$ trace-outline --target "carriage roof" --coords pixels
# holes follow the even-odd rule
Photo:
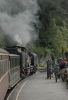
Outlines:
[[[13,54],[9,54],[9,56],[14,57],[12,56],[19,57],[19,55]]]
[[[9,54],[10,53],[5,50],[1,48],[0,49],[0,53],[1,53]]]

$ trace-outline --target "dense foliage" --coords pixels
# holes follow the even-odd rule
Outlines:
[[[39,32],[39,36],[38,45],[45,48],[45,47],[49,49],[51,52],[52,53],[57,56],[64,56],[64,52],[67,50],[68,42],[68,0],[38,0],[38,3],[40,7],[39,13],[40,25]]]

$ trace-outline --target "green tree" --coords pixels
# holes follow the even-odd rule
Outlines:
[[[49,49],[51,53],[52,53],[56,56],[61,56],[63,55],[62,52],[63,51],[65,52],[67,50],[68,44],[68,12],[67,14],[68,8],[68,1],[66,0],[57,0],[59,1],[55,0],[40,0],[40,1],[38,0],[38,3],[40,7],[39,14],[40,25],[41,27],[39,29],[39,36],[38,45],[44,47],[45,49],[45,47]],[[62,49],[63,47],[63,50]]]

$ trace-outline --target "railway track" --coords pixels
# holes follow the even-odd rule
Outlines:
[[[8,100],[7,99],[10,94],[16,87],[16,86],[25,78],[21,79],[15,84],[10,88],[9,88],[7,92],[4,100]]]
[[[4,100],[9,100],[9,98],[12,93],[16,87],[22,83],[22,81],[24,81],[28,79],[29,78],[35,74],[31,74],[31,75],[27,77],[23,77],[23,79],[20,79],[16,84],[11,87],[13,88],[9,88],[7,92]]]

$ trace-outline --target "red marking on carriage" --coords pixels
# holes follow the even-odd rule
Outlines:
[[[20,68],[20,74],[21,76],[23,72]]]

